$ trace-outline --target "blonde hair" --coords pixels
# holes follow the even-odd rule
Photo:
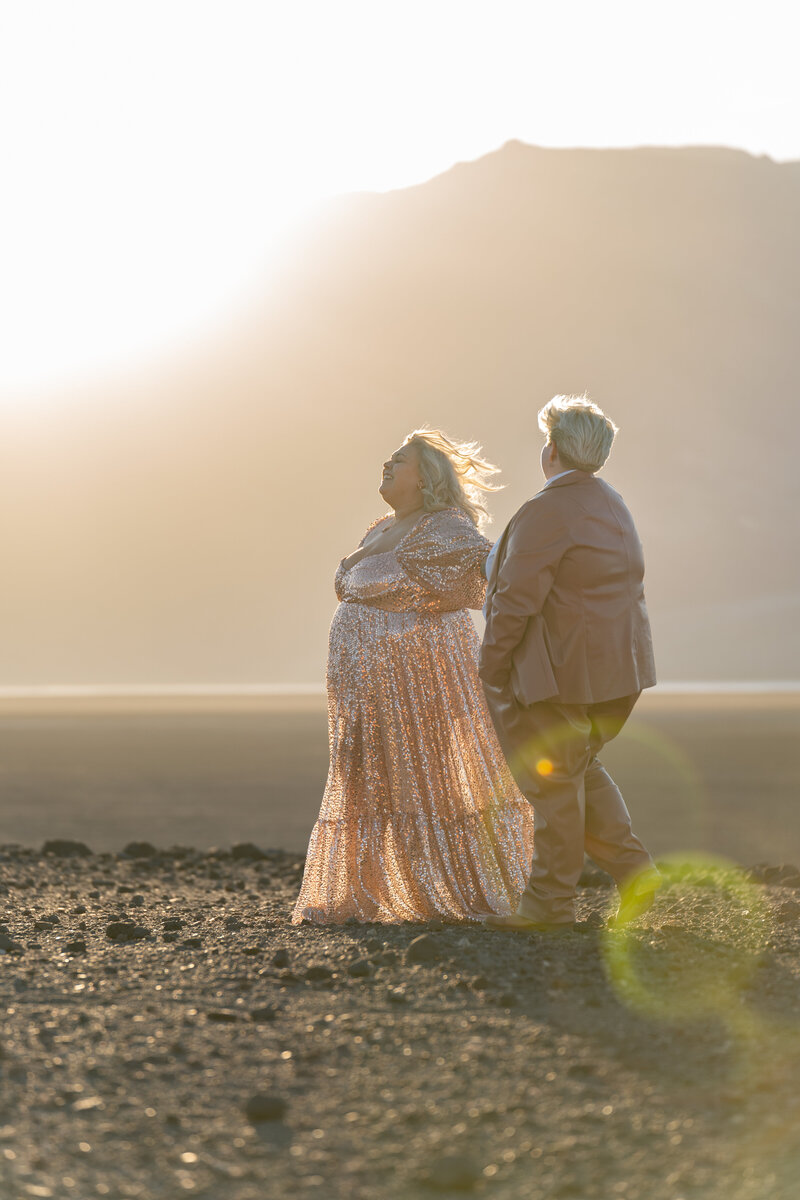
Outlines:
[[[555,445],[560,459],[565,467],[594,473],[602,467],[610,453],[617,428],[601,409],[586,397],[557,395],[542,408],[538,415],[539,428],[547,435],[547,443]]]
[[[423,504],[426,511],[433,512],[454,506],[464,512],[476,526],[489,522],[491,518],[481,500],[480,493],[500,490],[503,485],[494,485],[486,478],[499,472],[499,468],[479,456],[482,449],[477,443],[457,443],[440,431],[423,427],[406,436],[404,446],[416,446],[419,460],[419,470],[423,484],[422,491]]]

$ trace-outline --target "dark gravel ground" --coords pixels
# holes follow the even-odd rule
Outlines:
[[[246,846],[202,853],[178,847],[159,853],[143,842],[118,855],[82,853],[78,844],[54,843],[47,852],[0,846],[0,1196],[5,1200],[35,1197],[239,1200],[304,1197],[400,1200],[470,1194],[508,1200],[795,1200],[800,1190],[800,935],[800,873],[792,867],[733,872],[705,864],[666,865],[668,881],[651,913],[626,931],[603,928],[614,896],[606,877],[587,870],[580,893],[581,930],[561,936],[492,933],[472,925],[293,927],[288,922],[303,864],[298,856]]]

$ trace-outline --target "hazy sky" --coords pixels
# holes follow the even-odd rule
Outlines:
[[[37,387],[57,385],[155,353],[216,322],[263,280],[291,222],[333,193],[406,187],[514,138],[545,146],[724,144],[780,159],[800,158],[800,86],[792,17],[797,3],[676,0],[666,3],[612,0],[484,0],[261,0],[1,0],[0,5],[0,148],[5,178],[0,200],[0,326],[4,330],[0,393],[16,404]]]

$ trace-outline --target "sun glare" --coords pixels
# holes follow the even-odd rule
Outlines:
[[[0,309],[4,340],[0,393],[16,398],[158,352],[237,307],[252,288],[267,288],[276,256],[297,217],[337,192],[407,187],[515,138],[542,145],[619,145],[717,142],[787,156],[796,153],[797,76],[788,58],[788,39],[773,37],[770,63],[758,65],[748,22],[726,23],[726,42],[719,53],[718,6],[676,3],[655,41],[646,6],[624,0],[559,8],[512,0],[489,6],[467,0],[409,0],[272,3],[141,0],[136,6],[77,0],[70,4],[42,2],[5,6],[0,14],[0,134],[6,183],[2,199]],[[769,35],[770,2],[757,12],[763,37]],[[681,88],[674,89],[676,56],[681,59]],[[751,58],[746,76],[738,69],[741,56]]]

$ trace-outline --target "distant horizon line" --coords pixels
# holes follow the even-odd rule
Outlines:
[[[0,700],[151,698],[155,699],[209,697],[239,697],[324,696],[326,691],[323,683],[240,684],[234,683],[216,684],[158,684],[46,685],[0,687]],[[662,682],[647,691],[662,694],[726,694],[800,693],[800,680],[733,680],[729,681],[709,680],[671,680]]]

